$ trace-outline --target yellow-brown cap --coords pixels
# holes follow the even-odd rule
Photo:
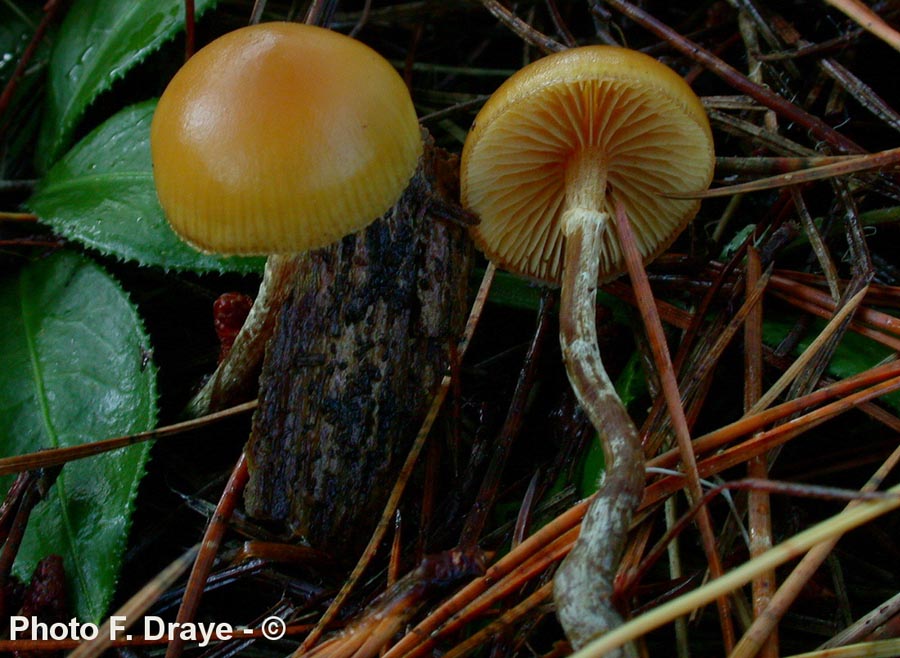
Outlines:
[[[321,247],[361,229],[383,213],[395,202],[415,171],[422,146],[416,114],[404,82],[391,65],[373,50],[352,38],[321,28],[296,23],[268,23],[240,29],[220,37],[196,53],[173,78],[158,103],[151,127],[151,145],[155,181],[160,202],[173,228],[187,241],[208,252],[254,254],[291,253]]]
[[[480,216],[482,222],[472,231],[476,244],[497,264],[535,280],[559,284],[562,274],[564,243],[560,222],[565,203],[567,164],[587,150],[604,159],[606,195],[604,207],[593,209],[612,215],[613,202],[620,199],[626,209],[644,258],[651,259],[665,249],[694,217],[700,201],[666,198],[667,194],[705,189],[711,181],[714,164],[713,140],[705,110],[686,82],[673,71],[647,55],[615,46],[585,46],[550,55],[524,68],[503,83],[478,114],[464,146],[461,168],[462,204]],[[600,281],[608,280],[622,273],[625,267],[613,232],[607,230],[601,252]]]

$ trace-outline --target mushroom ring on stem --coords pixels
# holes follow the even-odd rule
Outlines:
[[[641,254],[647,262],[666,249],[697,213],[700,201],[669,198],[671,194],[707,188],[713,175],[714,149],[708,120],[700,101],[681,77],[653,58],[631,50],[607,46],[588,46],[550,55],[518,71],[497,90],[477,116],[463,150],[461,178],[462,204],[477,214],[482,222],[471,230],[476,244],[496,264],[534,280],[561,286],[561,343],[568,375],[577,396],[602,439],[608,470],[582,525],[581,536],[555,577],[554,594],[560,620],[570,641],[576,648],[622,622],[611,604],[613,582],[632,516],[643,494],[644,468],[639,436],[604,369],[597,345],[595,306],[597,285],[622,274],[626,264],[609,223],[615,220],[615,206],[621,204],[633,226]]]
[[[226,254],[269,254],[263,286],[232,353],[237,360],[252,350],[257,364],[294,261],[289,255],[323,247],[364,228],[394,205],[415,171],[423,148],[415,110],[404,82],[392,66],[375,51],[352,38],[312,25],[273,22],[242,28],[218,38],[195,54],[175,75],[159,101],[151,127],[151,151],[158,197],[171,226],[183,239],[205,251]],[[248,378],[247,366],[223,363],[208,388],[229,388],[234,380]],[[205,400],[193,407],[200,414],[218,403]]]

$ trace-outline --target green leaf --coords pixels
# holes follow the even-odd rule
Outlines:
[[[900,206],[886,206],[888,207],[876,208],[858,214],[859,223],[867,230],[866,234],[870,239],[875,237],[881,225],[890,225],[900,223]],[[787,245],[785,253],[802,248],[808,248],[810,242],[805,232]],[[844,222],[832,222],[826,235],[821,236],[826,240],[839,234],[844,228]],[[821,231],[823,224],[823,218],[818,217],[813,219],[814,225]],[[880,245],[876,237],[870,244],[877,249]]]
[[[533,282],[509,272],[498,270],[495,274],[488,298],[490,302],[508,308],[537,311],[540,304],[544,284]],[[610,309],[616,322],[627,325],[633,324],[631,318],[632,312],[631,306],[616,297],[600,290],[597,295],[598,304]],[[477,267],[472,274],[472,281],[473,289],[477,289],[485,270]]]
[[[38,166],[44,171],[59,157],[70,143],[78,122],[90,104],[128,71],[184,28],[184,0],[76,0],[68,11],[52,53],[48,75],[47,107],[43,121],[38,150]],[[215,0],[196,0],[196,12],[198,16],[215,4]]]
[[[68,446],[151,429],[156,423],[155,367],[149,360],[150,344],[135,309],[117,283],[97,265],[74,253],[62,252],[27,266],[17,275],[0,279],[0,449],[0,455],[21,454],[59,446]],[[47,496],[33,511],[15,565],[16,575],[27,579],[39,560],[51,553],[64,557],[72,611],[82,620],[96,622],[105,614],[114,590],[130,526],[134,500],[149,451],[149,443],[66,464]]]
[[[264,261],[259,258],[223,258],[201,253],[181,240],[170,228],[158,201],[153,180],[149,141],[150,124],[156,101],[147,101],[121,111],[86,137],[52,168],[26,205],[44,222],[50,225],[57,233],[108,254],[147,265],[198,271],[232,271],[247,272],[260,270]]]
[[[740,229],[730,241],[723,247],[719,256],[720,260],[726,261],[732,257],[746,240],[756,229],[756,224],[750,224]]]
[[[499,270],[495,273],[488,299],[493,303],[506,307],[524,310],[537,310],[540,304],[541,294],[541,289],[538,284],[533,283],[516,275]],[[484,272],[483,268],[472,273],[479,282]]]
[[[853,331],[846,331],[827,368],[827,373],[835,378],[843,379],[860,373],[880,363],[893,353],[891,349]],[[763,327],[763,342],[773,348],[777,347],[788,334],[794,324],[789,314],[785,314],[781,317],[767,317]],[[808,331],[795,350],[795,356],[799,356],[821,332],[826,325],[825,321],[817,319],[812,322]],[[878,398],[883,402],[893,407],[895,411],[900,411],[900,393],[892,393]]]

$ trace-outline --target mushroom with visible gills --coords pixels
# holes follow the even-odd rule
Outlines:
[[[568,377],[579,400],[601,437],[608,466],[604,480],[586,515],[578,541],[558,571],[553,584],[558,616],[573,646],[579,647],[622,622],[610,603],[614,578],[633,514],[641,500],[644,481],[643,457],[638,433],[604,369],[597,345],[595,309],[597,285],[623,274],[625,265],[612,227],[617,204],[625,209],[646,262],[668,247],[696,214],[700,201],[670,198],[673,194],[706,189],[713,175],[714,153],[710,125],[700,101],[681,77],[649,56],[619,47],[587,46],[553,54],[518,71],[495,92],[477,116],[463,149],[461,176],[462,203],[482,220],[472,231],[475,243],[494,263],[531,279],[561,286],[560,337]]]
[[[423,146],[415,110],[403,79],[383,57],[359,41],[329,30],[305,24],[272,22],[239,29],[220,37],[196,53],[174,76],[159,101],[151,127],[151,151],[158,198],[172,227],[183,239],[204,251],[226,254],[282,254],[268,258],[263,286],[232,352],[233,360],[223,363],[192,410],[196,415],[226,403],[227,390],[236,380],[249,379],[246,370],[258,363],[273,314],[292,271],[290,255],[327,245],[365,227],[393,206],[415,171]]]

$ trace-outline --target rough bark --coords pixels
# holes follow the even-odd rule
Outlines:
[[[303,258],[267,348],[261,379],[259,402],[248,447],[250,479],[245,495],[247,510],[254,516],[282,524],[286,530],[337,556],[355,557],[370,535],[439,381],[448,368],[450,343],[462,333],[470,249],[462,227],[432,218],[455,203],[456,165],[447,155],[427,145],[422,164],[398,203],[363,233],[349,237],[333,247],[311,253]]]

